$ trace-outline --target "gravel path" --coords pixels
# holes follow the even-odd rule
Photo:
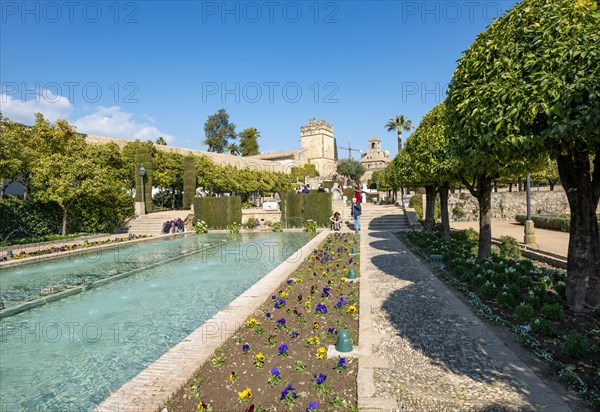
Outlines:
[[[554,411],[564,412],[576,410],[548,386],[502,342],[494,330],[472,313],[471,309],[460,300],[415,256],[392,233],[366,230],[361,233],[361,356],[359,378],[359,406],[361,411],[374,410],[421,411]]]

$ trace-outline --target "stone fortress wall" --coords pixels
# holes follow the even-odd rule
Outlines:
[[[538,191],[533,187],[531,191],[531,206],[532,214],[569,214],[570,210],[566,194],[562,188],[558,187],[553,191],[544,190]],[[514,220],[516,214],[526,214],[526,196],[525,192],[492,192],[491,204],[493,218]],[[467,191],[463,189],[461,193],[449,193],[448,206],[449,213],[452,220],[477,220],[479,216],[479,207],[476,199]],[[600,214],[600,204],[596,212]]]
[[[240,169],[247,168],[253,170],[260,170],[274,172],[279,172],[290,173],[290,167],[278,162],[259,159],[251,157],[243,157],[191,149],[180,148],[172,146],[158,145],[154,145],[159,150],[179,153],[183,155],[188,155],[205,156],[209,158],[217,165],[230,165]],[[85,135],[86,142],[92,144],[100,144],[115,143],[121,148],[132,140],[92,135]]]
[[[290,173],[293,166],[301,166],[309,162],[315,165],[321,176],[329,176],[336,174],[335,143],[332,125],[322,120],[311,118],[308,125],[301,126],[300,135],[301,149],[284,152],[268,153],[255,156],[243,157],[192,149],[179,148],[174,146],[154,145],[159,150],[179,153],[183,155],[202,155],[209,158],[218,165],[230,165],[240,169],[247,169],[277,172]],[[84,134],[86,142],[93,144],[115,143],[121,148],[132,140]]]

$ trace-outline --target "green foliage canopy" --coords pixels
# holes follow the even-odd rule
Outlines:
[[[447,111],[451,130],[454,137],[453,153],[462,160],[458,163],[463,172],[486,177],[499,178],[506,170],[519,171],[521,175],[532,169],[535,162],[543,162],[546,155],[557,160],[559,173],[569,201],[572,219],[568,262],[567,299],[573,310],[580,310],[585,305],[600,306],[600,243],[595,212],[600,196],[600,161],[597,153],[600,146],[600,16],[597,0],[523,0],[479,36],[460,60],[449,88]]]
[[[227,147],[229,139],[234,139],[238,136],[235,131],[236,125],[229,122],[229,114],[223,109],[219,109],[218,112],[208,117],[208,118],[204,125],[205,137],[203,143],[208,146],[208,151],[211,152],[223,153]]]
[[[259,148],[258,139],[260,136],[260,132],[256,128],[252,127],[243,130],[239,133],[241,154],[243,156],[250,156],[259,154]]]
[[[364,166],[358,161],[349,157],[348,159],[343,159],[338,161],[336,170],[339,175],[347,176],[354,181],[358,181],[365,172]]]

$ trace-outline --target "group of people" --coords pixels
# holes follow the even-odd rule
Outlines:
[[[295,193],[300,194],[307,194],[311,191],[310,190],[308,185],[305,185],[302,189],[302,186],[297,186],[295,190]]]
[[[297,186],[295,189],[295,193],[302,194],[306,194],[310,192],[310,190],[309,185],[305,185],[304,187],[300,186]],[[322,184],[319,184],[319,186],[317,190],[318,193],[322,193],[326,192],[325,188],[323,188]]]
[[[354,197],[352,198],[351,215],[353,219],[354,226],[355,232],[359,233],[360,229],[360,218],[362,211],[360,189],[359,185],[356,185]],[[330,218],[331,224],[331,228],[334,230],[340,230],[341,226],[342,220],[340,213],[336,211]]]
[[[185,231],[184,226],[183,220],[180,218],[175,219],[177,220],[172,220],[164,222],[162,226],[162,232],[163,234],[174,233],[181,233]]]

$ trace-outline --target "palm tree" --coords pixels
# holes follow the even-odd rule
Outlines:
[[[228,152],[232,155],[238,155],[241,153],[240,148],[236,143],[231,143],[227,145],[226,150]]]
[[[402,145],[402,131],[409,131],[413,128],[412,121],[407,119],[404,115],[396,115],[396,117],[390,120],[385,126],[388,132],[396,130],[398,137],[398,152],[400,152]]]

